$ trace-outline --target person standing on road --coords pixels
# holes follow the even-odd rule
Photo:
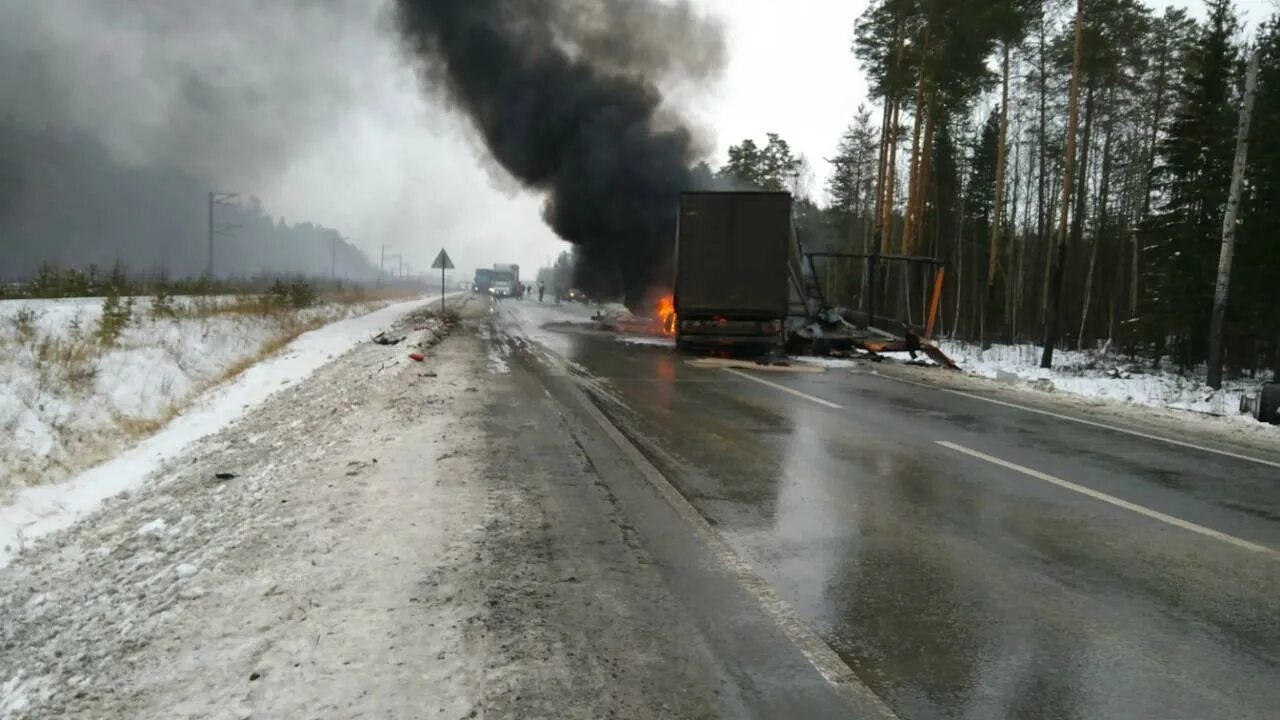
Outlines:
[[[545,291],[545,287],[544,283],[540,281],[538,284],[538,300],[540,304],[543,302]]]

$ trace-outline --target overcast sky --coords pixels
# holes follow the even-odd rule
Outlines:
[[[171,160],[226,180],[224,189],[260,196],[272,211],[292,221],[311,220],[340,229],[377,262],[381,243],[389,243],[420,271],[444,246],[462,269],[509,261],[534,269],[565,247],[541,224],[540,199],[522,191],[475,148],[467,125],[421,89],[392,41],[382,11],[387,0],[316,0],[307,4],[188,0],[53,0],[0,2],[0,45],[44,56],[45,96],[7,96],[8,112],[30,109],[38,122],[73,123],[102,135],[112,149],[136,161]],[[854,24],[867,0],[690,0],[725,24],[728,65],[712,88],[681,89],[670,98],[714,148],[713,166],[720,163],[729,144],[770,131],[781,133],[813,166],[810,189],[820,193],[828,156],[867,89],[849,48]],[[30,68],[0,68],[0,100],[17,83],[31,84]],[[1267,15],[1275,0],[1238,0],[1250,28]],[[1202,16],[1201,1],[1182,2]]]

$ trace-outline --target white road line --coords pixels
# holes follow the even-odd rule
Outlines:
[[[839,656],[753,568],[732,547],[728,542],[670,482],[639,448],[587,397],[579,377],[579,383],[571,386],[577,394],[580,405],[667,503],[703,540],[711,551],[748,592],[754,596],[779,629],[800,651],[834,691],[851,702],[859,717],[874,718],[881,720],[900,720],[898,716],[868,687],[857,676]]]
[[[936,441],[940,446],[1069,490],[1073,491],[1176,527],[1222,541],[1237,547],[1266,555],[1273,559],[1280,560],[1280,550],[1258,544],[1153,510],[1137,504],[1007,461],[946,441]]]
[[[810,401],[832,409],[842,409],[843,406],[793,389],[776,383],[759,378],[731,368],[725,368],[725,371],[736,376],[750,380],[775,389]]]
[[[1250,456],[1223,449],[1210,447],[1108,424],[1084,419],[1028,406],[943,387],[936,385],[883,375],[874,376],[902,383],[944,392],[980,401],[1095,427],[1146,439],[1271,467],[1280,468],[1280,462]]]

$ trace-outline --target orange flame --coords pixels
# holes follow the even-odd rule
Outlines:
[[[672,294],[666,294],[659,299],[657,305],[657,316],[660,322],[661,327],[661,331],[664,335],[671,336],[675,335],[677,318],[674,303],[674,298]]]

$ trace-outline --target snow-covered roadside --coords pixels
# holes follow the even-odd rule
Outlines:
[[[0,568],[24,545],[33,539],[68,526],[98,506],[105,499],[137,486],[168,459],[177,456],[195,441],[216,432],[281,389],[307,377],[318,368],[426,301],[418,300],[390,306],[365,315],[336,322],[300,336],[277,355],[249,368],[232,382],[208,392],[159,432],[112,460],[91,469],[66,482],[20,489],[9,503],[0,508]]]
[[[386,306],[385,301],[350,304],[322,304],[302,310],[279,308],[266,312],[237,305],[242,297],[174,298],[164,318],[151,313],[151,298],[135,298],[132,318],[113,343],[105,347],[97,336],[104,301],[98,299],[0,301],[0,497],[17,487],[61,481],[117,454],[132,442],[153,432],[204,390],[214,386],[307,329]]]
[[[1156,369],[1120,356],[1098,352],[1060,350],[1055,352],[1053,369],[1039,368],[1041,348],[1030,345],[1007,346],[996,345],[984,351],[976,344],[941,341],[938,346],[968,374],[995,380],[1014,387],[1062,393],[1086,398],[1145,407],[1194,412],[1255,423],[1254,419],[1239,412],[1243,395],[1256,393],[1264,380],[1228,380],[1221,391],[1213,391],[1199,378],[1185,376],[1169,370]]]
[[[330,356],[390,325],[410,342],[426,342],[427,311],[403,305],[303,337],[274,368],[251,368],[252,387],[220,394],[201,411],[220,420],[237,414],[252,395],[289,385],[228,426],[166,461],[152,480],[36,547],[0,573],[0,720],[54,717],[117,720],[146,717],[328,717],[363,713],[400,717],[467,717],[491,658],[481,657],[484,587],[454,587],[450,568],[472,568],[486,502],[476,461],[492,454],[472,421],[484,403],[476,388],[482,371],[466,346],[430,348],[424,364],[408,360],[409,347],[363,344],[331,361]],[[320,364],[309,378],[285,371]]]

